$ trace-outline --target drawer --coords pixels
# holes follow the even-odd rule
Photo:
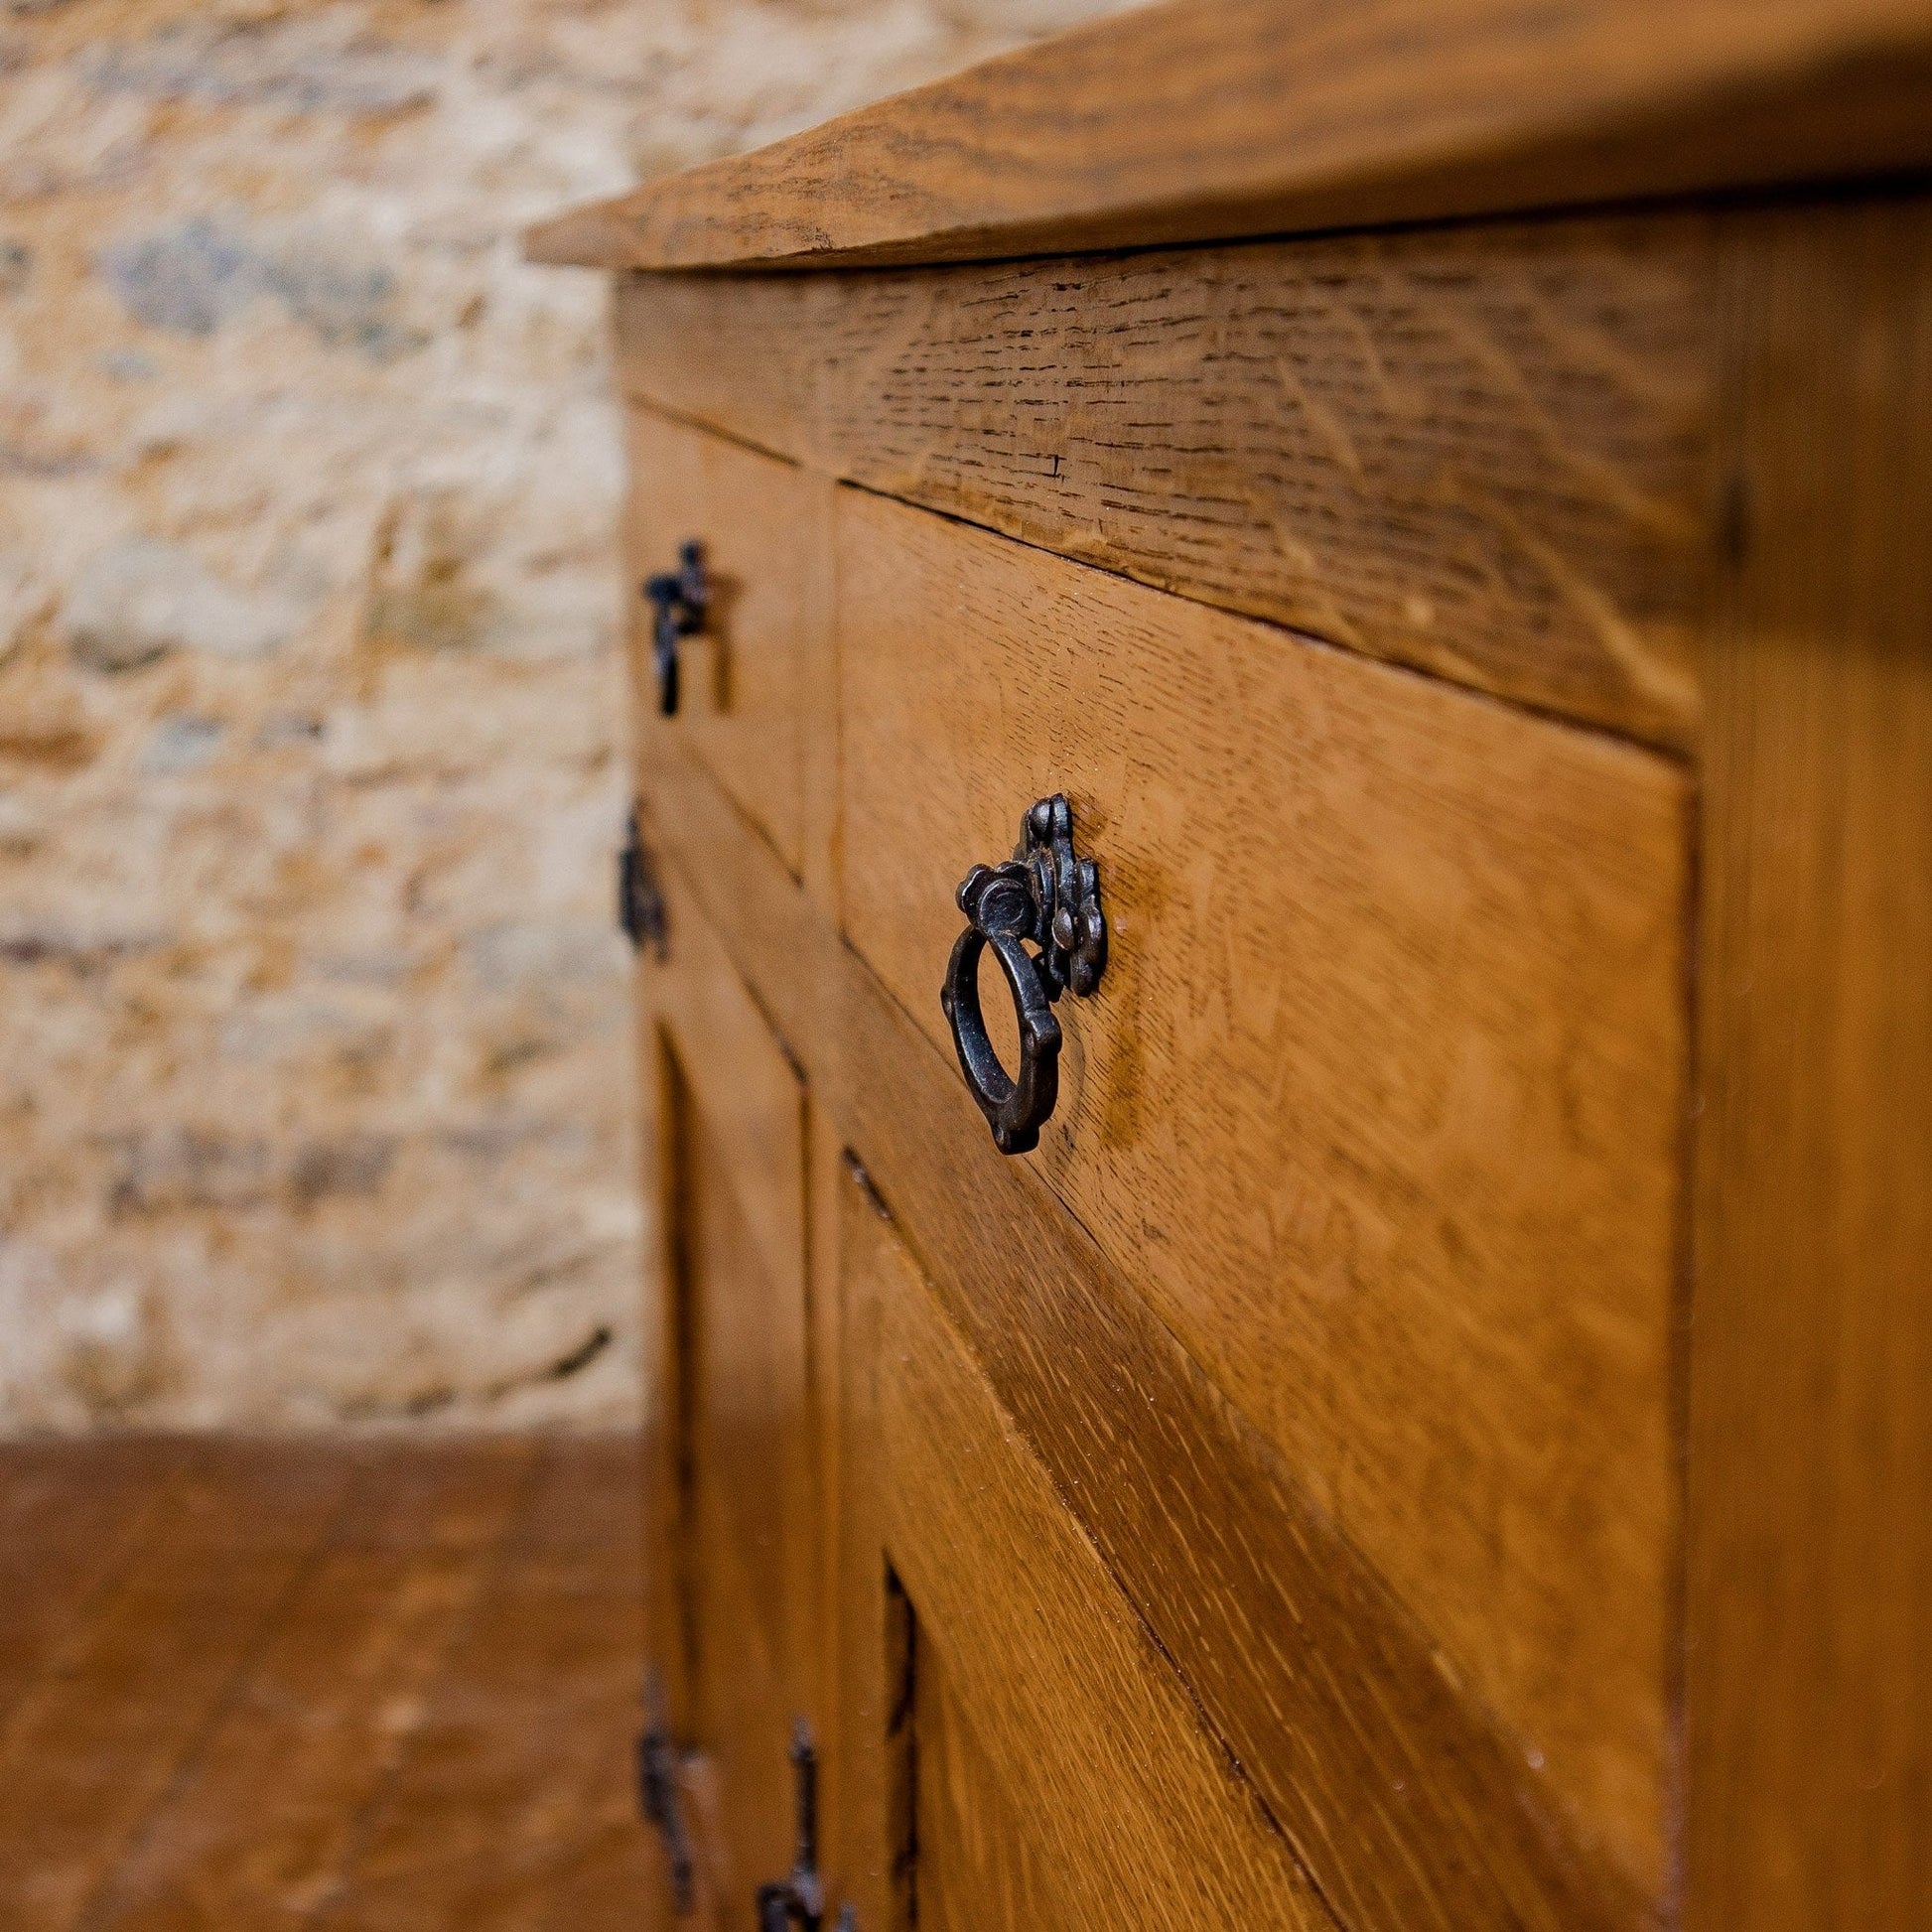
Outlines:
[[[1242,1774],[1233,1766],[981,1371],[928,1282],[876,1206],[848,1179],[841,1200],[841,1295],[848,1333],[865,1337],[875,1361],[867,1479],[878,1487],[853,1573],[886,1600],[875,1613],[853,1604],[852,1627],[890,1632],[885,1693],[867,1701],[890,1720],[888,1786],[899,1794],[880,1863],[894,1874],[900,1897],[878,1920],[957,1932],[1072,1932],[1105,1925],[1169,1932],[1325,1932],[1334,1924]]]
[[[1112,949],[1096,996],[1063,1000],[1059,1102],[1031,1163],[1424,1626],[1454,1680],[1498,1719],[1580,1822],[1651,1896],[1664,1884],[1677,1516],[1672,1392],[1686,1061],[1687,779],[1673,760],[854,491],[837,507],[844,920],[848,938],[950,1061],[939,989],[961,920],[952,892],[971,864],[1006,858],[1032,800],[1066,792],[1080,850],[1097,861]]]
[[[1711,518],[1707,451],[1718,404],[1717,253],[1708,214],[1655,211],[1042,259],[747,277],[720,291],[709,277],[628,277],[618,289],[619,377],[630,391],[852,482],[1148,583],[1656,744],[1689,745],[1699,714],[1697,626],[1709,581]]]
[[[694,538],[701,546],[710,595],[701,630],[679,639],[678,712],[664,724],[686,740],[797,876],[807,867],[812,732],[807,703],[829,615],[829,485],[785,463],[638,407],[627,412],[631,480],[626,536],[633,583],[632,660],[641,715],[659,717],[658,691],[652,663],[652,611],[638,590],[646,576],[676,570],[681,546]]]

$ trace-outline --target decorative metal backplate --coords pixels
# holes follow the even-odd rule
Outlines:
[[[957,902],[970,923],[953,946],[941,994],[963,1074],[1003,1153],[1016,1154],[1036,1148],[1039,1129],[1050,1116],[1057,1099],[1057,1059],[1063,1035],[1050,1008],[1067,989],[1084,998],[1098,987],[1107,960],[1107,932],[1094,861],[1078,857],[1073,845],[1071,808],[1062,794],[1035,802],[1025,815],[1013,859],[995,866],[974,865],[957,891]],[[991,946],[1015,1001],[1022,1059],[1016,1075],[1002,1065],[987,1034],[977,981],[980,955]]]

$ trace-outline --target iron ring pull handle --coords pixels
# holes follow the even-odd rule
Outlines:
[[[661,716],[674,716],[680,707],[679,639],[702,632],[711,601],[711,585],[704,565],[702,545],[694,538],[680,545],[678,570],[646,577],[642,592],[653,608],[653,658],[658,690],[658,709]]]
[[[997,866],[973,866],[955,897],[969,923],[953,945],[941,996],[962,1072],[1002,1154],[1015,1155],[1033,1150],[1056,1103],[1061,1029],[1050,1008],[1068,988],[1082,998],[1096,990],[1107,961],[1107,932],[1094,861],[1078,857],[1073,848],[1071,812],[1065,796],[1056,793],[1028,809],[1013,859]],[[1021,1061],[1016,1075],[1003,1065],[986,1029],[978,978],[981,956],[991,946],[1015,1003]]]

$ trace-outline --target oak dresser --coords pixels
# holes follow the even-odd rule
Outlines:
[[[637,809],[622,887],[638,967],[658,1251],[649,1291],[651,1705],[639,1779],[665,1852],[657,1918],[730,1932],[1042,1932],[1066,1928],[1810,1932],[1932,1927],[1932,0],[1185,0],[1097,24],[746,157],[721,161],[538,229],[536,259],[609,268],[630,447]]]

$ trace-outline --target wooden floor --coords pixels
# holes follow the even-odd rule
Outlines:
[[[11,1932],[595,1932],[638,1925],[654,1853],[636,1820],[628,1770],[640,1671],[636,1449],[630,1442],[499,1442],[441,1447],[313,1447],[169,1441],[0,1448],[0,1930]]]

